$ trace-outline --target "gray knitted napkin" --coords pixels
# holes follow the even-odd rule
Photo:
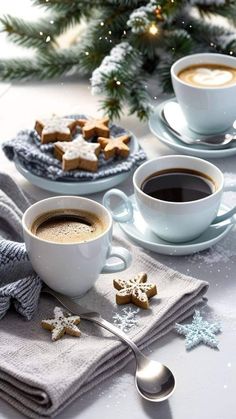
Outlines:
[[[11,160],[17,159],[25,168],[35,175],[54,180],[77,180],[84,181],[101,179],[108,176],[115,175],[128,171],[140,164],[146,159],[146,154],[140,147],[137,151],[134,147],[134,138],[132,134],[129,145],[131,150],[129,156],[125,159],[117,157],[106,161],[101,153],[99,157],[99,167],[96,173],[81,170],[63,171],[61,167],[61,162],[54,157],[54,147],[53,143],[41,145],[40,138],[35,130],[21,130],[15,138],[4,143],[2,147],[7,157]],[[110,128],[111,136],[115,137],[127,133],[124,129],[115,125],[111,125]],[[86,116],[82,115],[70,115],[69,117],[77,119],[79,118],[86,119]],[[78,128],[77,135],[80,131],[80,128]]]
[[[40,320],[53,317],[54,307],[59,304],[51,297],[43,295],[40,299],[38,308],[30,322],[26,322],[11,309],[0,322],[0,396],[25,415],[32,418],[52,417],[56,415],[75,399],[124,367],[133,356],[128,348],[115,337],[92,323],[82,320],[79,326],[82,333],[80,338],[67,336],[56,342],[51,341],[50,333],[40,327]],[[142,349],[171,330],[176,322],[180,322],[190,315],[207,290],[208,283],[181,274],[163,266],[140,249],[123,240],[116,238],[114,242],[127,248],[132,252],[133,261],[130,268],[115,276],[125,279],[132,277],[141,271],[146,271],[149,280],[157,285],[158,295],[152,298],[149,310],[140,310],[136,316],[139,324],[127,333]],[[7,175],[0,175],[0,186],[5,192],[1,191],[2,202],[8,207],[9,226],[6,217],[1,225],[2,230],[0,274],[1,282],[16,303],[16,309],[27,317],[30,317],[37,304],[41,284],[39,279],[32,271],[23,244],[8,240],[15,235],[20,241],[22,237],[20,221],[22,211],[29,205],[28,201]],[[112,322],[115,314],[122,314],[122,306],[115,305],[115,291],[112,284],[114,275],[101,275],[94,288],[79,300],[80,304],[100,312],[105,319]],[[19,295],[27,296],[27,292],[30,298],[24,298],[24,303],[20,305]],[[28,309],[31,315],[26,315]],[[4,291],[1,298],[7,293]],[[20,282],[22,276],[24,283]],[[12,201],[7,195],[11,195]]]
[[[30,205],[29,201],[20,189],[8,175],[0,172],[0,319],[4,316],[13,303],[16,310],[27,319],[31,319],[37,307],[41,286],[41,280],[33,271],[27,255],[23,241],[21,219],[23,212]]]

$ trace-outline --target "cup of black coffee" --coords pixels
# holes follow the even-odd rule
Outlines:
[[[128,250],[122,247],[112,247],[112,217],[105,207],[94,201],[86,198],[67,196],[58,196],[37,202],[27,209],[23,216],[22,222],[26,248],[31,262],[34,269],[45,283],[54,290],[71,297],[77,297],[83,294],[93,286],[101,272],[108,273],[116,272],[124,269],[130,264],[131,256]],[[113,256],[119,259],[107,260]]]
[[[222,196],[224,180],[223,173],[214,165],[206,161],[195,157],[194,156],[170,156],[160,157],[146,162],[139,167],[134,174],[133,179],[134,189],[137,206],[144,219],[152,231],[164,240],[175,243],[190,241],[196,238],[204,232],[212,222],[217,223],[231,217],[234,209],[226,213],[222,216],[217,216]],[[132,220],[132,204],[128,197],[121,191],[114,189],[105,193],[103,203],[111,212],[114,220],[121,222],[126,222]],[[118,196],[125,202],[125,209],[120,212],[111,210],[110,199],[113,196]]]

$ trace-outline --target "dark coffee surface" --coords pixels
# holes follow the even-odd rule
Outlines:
[[[50,212],[43,214],[34,221],[31,230],[34,235],[44,240],[59,243],[74,243],[87,241],[97,237],[105,230],[105,223],[94,214],[83,211],[80,211],[69,209],[59,210]]]
[[[171,169],[171,171],[164,171],[155,173],[144,181],[141,187],[142,191],[151,197],[165,201],[176,202],[184,202],[195,201],[206,197],[212,194],[214,190],[214,183],[205,175],[198,172],[181,169]]]

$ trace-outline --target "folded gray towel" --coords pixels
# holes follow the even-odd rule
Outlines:
[[[20,318],[16,320],[15,314],[10,312],[0,321],[0,396],[28,417],[34,418],[51,417],[55,416],[74,400],[120,370],[132,359],[133,355],[128,347],[114,336],[88,321],[82,320],[79,326],[81,337],[74,337],[66,336],[55,342],[51,342],[51,333],[41,328],[40,321],[44,319],[52,318],[54,307],[59,304],[56,300],[48,296],[42,295],[40,299],[39,307],[34,317],[30,322],[28,328]],[[151,257],[122,239],[116,240],[115,244],[126,246],[132,252],[133,258],[132,266],[127,270],[116,275],[117,278],[125,279],[131,278],[140,271],[147,272],[149,281],[157,284],[158,295],[150,300],[150,310],[140,310],[136,316],[137,325],[129,330],[128,336],[135,341],[141,349],[149,345],[161,336],[173,329],[175,322],[179,323],[193,313],[196,306],[201,300],[208,287],[207,283],[178,273],[159,263]],[[101,275],[95,286],[83,297],[78,300],[81,305],[101,313],[104,318],[111,322],[115,313],[122,314],[122,306],[117,306],[115,302],[115,291],[112,284],[115,274]],[[66,411],[63,417],[67,418]]]
[[[15,236],[22,241],[22,234],[20,221],[23,210],[29,205],[29,201],[9,178],[4,174],[8,186],[1,192],[0,209],[2,239],[0,243],[0,316],[4,315],[8,309],[12,298],[17,311],[28,319],[36,312],[28,326],[10,310],[0,323],[0,396],[25,415],[32,418],[52,417],[56,415],[75,399],[124,367],[133,356],[129,348],[109,333],[86,321],[81,321],[80,328],[82,333],[80,338],[67,336],[56,342],[52,342],[50,333],[40,327],[40,320],[53,317],[53,308],[59,304],[50,296],[42,296],[36,311],[42,281],[32,271],[23,243],[10,241]],[[133,257],[132,265],[126,271],[116,274],[118,278],[124,279],[131,278],[139,272],[144,270],[148,275],[148,279],[157,285],[158,295],[151,300],[149,310],[140,310],[137,315],[137,326],[129,331],[129,335],[142,349],[174,328],[175,322],[180,322],[190,315],[201,300],[208,287],[207,283],[178,273],[159,263],[140,249],[123,239],[115,238],[114,243],[129,248]],[[80,304],[101,313],[103,317],[112,322],[114,314],[122,314],[122,307],[115,304],[115,291],[112,284],[113,274],[101,275],[94,287],[84,296],[80,298]],[[7,193],[9,185],[11,189],[11,200]]]
[[[30,202],[13,180],[6,174],[0,172],[0,266],[0,319],[4,316],[10,307],[12,301],[16,310],[27,319],[31,319],[37,307],[41,288],[41,280],[33,271],[27,255],[23,241],[21,219],[23,212],[30,204]]]
[[[12,140],[5,142],[2,147],[7,157],[11,160],[18,159],[21,164],[28,170],[34,174],[40,176],[55,180],[77,180],[84,181],[101,179],[108,176],[115,175],[128,171],[140,164],[146,159],[146,153],[140,148],[137,150],[134,149],[134,137],[131,135],[130,146],[130,155],[125,159],[117,157],[106,161],[101,153],[99,157],[99,167],[97,173],[87,172],[83,170],[62,171],[61,164],[54,156],[54,147],[53,143],[41,145],[39,137],[35,130],[23,130]],[[127,133],[124,129],[115,125],[111,125],[110,128],[111,136],[115,137]],[[69,117],[77,119],[79,118],[86,119],[85,115],[70,115]],[[79,127],[77,132],[80,132]]]

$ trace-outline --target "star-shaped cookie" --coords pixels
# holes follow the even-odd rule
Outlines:
[[[41,138],[41,143],[43,144],[51,142],[60,141],[72,141],[72,135],[75,130],[78,123],[75,119],[70,118],[66,118],[55,116],[50,117],[52,118],[44,118],[36,121],[35,125],[35,129]]]
[[[130,135],[123,135],[121,136],[112,138],[108,138],[100,137],[98,139],[99,144],[100,144],[104,154],[105,159],[107,160],[113,157],[118,156],[125,158],[129,155],[129,148],[126,144],[128,143],[130,139]]]
[[[79,119],[78,118],[77,123],[82,129],[82,133],[83,137],[87,140],[95,136],[109,137],[109,131],[110,133],[108,126],[109,122],[109,118],[105,117],[106,118],[96,119]]]
[[[127,280],[115,279],[113,282],[114,287],[118,290],[116,297],[116,304],[123,304],[132,303],[139,307],[146,309],[149,308],[149,303],[148,299],[156,295],[157,293],[156,285],[151,283],[146,283],[147,279],[147,273],[142,272],[138,274],[134,278]]]
[[[63,311],[60,307],[55,307],[54,312],[54,318],[52,319],[42,320],[41,325],[43,328],[52,332],[52,341],[55,341],[59,339],[65,334],[78,337],[82,334],[76,325],[80,323],[80,317],[78,316],[71,316],[70,313],[64,314]]]
[[[211,347],[216,348],[218,347],[218,342],[216,338],[215,339],[215,334],[219,333],[221,330],[220,324],[216,322],[210,323],[204,320],[203,319],[198,310],[196,310],[191,324],[185,324],[183,325],[176,323],[175,328],[178,333],[183,335],[186,337],[186,341],[185,345],[188,350],[201,343],[203,343]]]
[[[83,139],[81,135],[70,142],[56,142],[55,144],[54,151],[55,157],[62,161],[62,167],[64,171],[75,169],[81,169],[94,172],[98,169],[98,156],[100,152],[100,145],[97,143],[89,143]]]

